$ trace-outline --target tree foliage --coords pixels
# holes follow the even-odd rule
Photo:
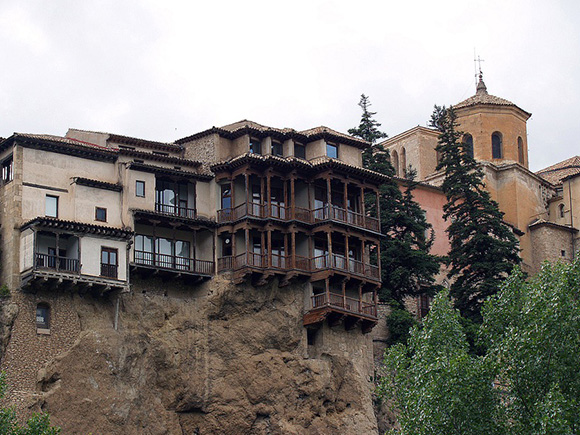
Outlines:
[[[457,311],[452,309],[446,290],[438,294],[422,329],[413,328],[409,346],[397,345],[387,350],[377,392],[380,398],[391,399],[397,409],[401,434],[457,434],[570,435],[580,433],[580,367],[578,363],[580,352],[580,259],[573,264],[546,264],[538,275],[527,281],[519,268],[503,283],[500,291],[485,302],[480,334],[488,349],[486,356],[470,356]]]
[[[510,434],[580,434],[580,366],[577,359],[580,354],[580,259],[573,264],[545,264],[540,273],[528,281],[518,269],[506,282],[501,291],[486,303],[483,310],[484,320],[482,329],[489,348],[488,355],[497,367],[497,376],[501,385],[509,419],[512,423]]]
[[[451,107],[440,114],[436,106],[438,121],[436,121],[440,129],[439,142],[436,149],[440,154],[440,160],[436,170],[443,170],[445,175],[442,187],[447,199],[444,209],[444,218],[450,222],[447,230],[451,245],[449,254],[446,260],[450,267],[449,276],[454,279],[451,288],[451,293],[462,316],[481,322],[481,307],[484,300],[498,291],[501,284],[513,267],[520,262],[518,242],[510,227],[503,222],[503,214],[485,189],[483,181],[483,172],[474,159],[467,152],[460,140],[463,133],[457,130],[456,115]]]
[[[50,426],[50,420],[48,414],[44,413],[36,413],[22,426],[19,424],[15,413],[12,408],[0,408],[0,434],[7,435],[56,435],[60,433],[60,428]],[[0,399],[4,398],[6,390],[6,375],[3,371],[0,375]]]
[[[387,349],[377,392],[380,398],[391,398],[397,410],[400,430],[393,433],[420,435],[461,434],[504,434],[504,421],[498,393],[492,386],[494,375],[485,358],[469,355],[467,342],[459,321],[459,314],[450,306],[448,290],[443,290],[436,296],[429,314],[423,324],[423,328],[414,327],[411,333],[411,338],[408,346],[400,344]]]
[[[425,213],[413,199],[413,190],[417,184],[410,178],[407,182],[405,193],[401,192],[399,185],[395,178],[395,172],[389,160],[388,152],[375,141],[388,136],[379,130],[380,124],[372,117],[377,113],[369,111],[370,103],[369,98],[363,94],[359,103],[363,111],[359,126],[349,130],[349,133],[370,142],[371,146],[363,152],[363,167],[387,175],[388,179],[379,186],[379,200],[381,231],[384,236],[381,240],[381,252],[382,286],[380,296],[381,300],[394,299],[401,302],[405,295],[415,295],[423,293],[434,293],[434,277],[439,271],[438,258],[428,253],[433,241],[433,233],[429,231],[431,227],[425,217]],[[376,209],[375,201],[371,198],[367,198],[366,209],[370,211]]]

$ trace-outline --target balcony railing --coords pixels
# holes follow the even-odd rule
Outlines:
[[[197,217],[197,213],[196,209],[188,208],[175,205],[156,203],[155,206],[155,211],[170,216],[175,216],[187,218],[191,219],[195,219]]]
[[[243,267],[249,267],[262,268],[266,267],[266,259],[264,254],[250,252],[239,254],[234,257],[233,266],[234,269],[239,269]]]
[[[214,262],[209,260],[204,260],[165,254],[156,253],[147,251],[135,250],[134,253],[134,262],[136,264],[174,271],[181,271],[205,275],[212,275],[214,272]]]
[[[36,253],[36,268],[51,269],[64,272],[76,273],[80,272],[80,263],[78,259],[69,258],[61,257],[54,255],[45,254],[41,253]]]
[[[380,231],[379,219],[368,216],[330,204],[325,204],[324,206],[313,210],[314,221],[334,220],[332,221],[347,223],[354,226],[368,229],[376,232]]]
[[[101,271],[100,275],[104,277],[112,278],[117,279],[118,275],[118,265],[114,264],[111,264],[101,263]]]
[[[311,261],[311,270],[316,270],[333,269],[348,272],[352,274],[369,278],[377,281],[380,280],[379,267],[375,265],[370,264],[351,258],[347,259],[344,255],[332,253],[332,256],[326,254],[312,258]]]
[[[377,316],[377,308],[374,302],[367,301],[346,296],[341,294],[330,292],[329,294],[325,293],[318,294],[311,297],[312,303],[312,309],[320,308],[326,306],[332,307],[360,315],[375,317]]]

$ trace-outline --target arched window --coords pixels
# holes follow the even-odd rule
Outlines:
[[[523,165],[524,165],[524,148],[523,141],[521,137],[518,137],[518,162]]]
[[[565,206],[564,204],[560,204],[559,207],[559,216],[560,218],[564,218],[564,212]]]
[[[398,153],[395,151],[392,152],[392,157],[391,161],[392,165],[393,166],[395,171],[395,175],[399,176],[399,162]]]
[[[36,324],[37,330],[50,330],[50,307],[48,304],[43,302],[38,304],[36,308]]]
[[[492,158],[496,159],[500,159],[503,158],[502,147],[502,140],[501,133],[495,131],[492,135]]]
[[[401,148],[400,154],[401,166],[399,173],[404,177],[406,176],[406,152],[405,148]]]
[[[471,135],[466,133],[463,137],[462,142],[464,150],[465,153],[472,158],[474,158],[473,139]]]

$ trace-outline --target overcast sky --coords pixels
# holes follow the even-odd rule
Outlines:
[[[361,110],[357,105],[361,93],[368,94],[383,130],[391,136],[417,125],[425,125],[434,104],[454,104],[474,94],[474,47],[481,58],[484,77],[489,93],[508,99],[533,115],[527,124],[530,166],[534,171],[580,153],[580,1],[467,1],[316,1],[246,1],[0,0],[0,137],[19,132],[64,135],[69,127],[108,132],[168,142],[214,126],[247,119],[275,127],[290,127],[301,130],[322,124],[343,132],[359,123]]]

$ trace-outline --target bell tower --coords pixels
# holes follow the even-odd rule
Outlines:
[[[475,95],[459,103],[454,106],[460,130],[465,133],[462,141],[472,145],[474,159],[496,163],[511,162],[516,162],[528,169],[527,127],[526,123],[531,115],[508,100],[489,94],[483,79],[483,75],[480,71]]]

